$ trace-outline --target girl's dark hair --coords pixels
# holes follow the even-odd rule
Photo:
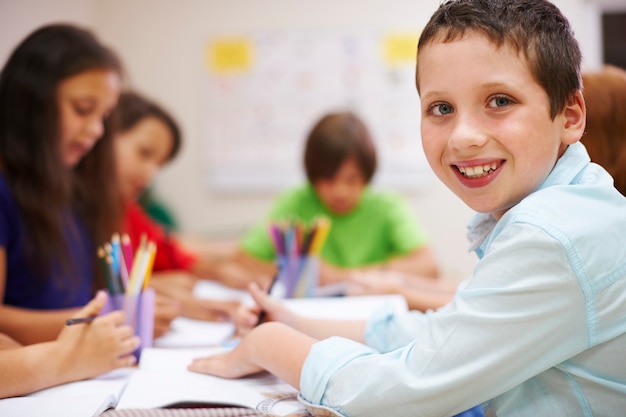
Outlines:
[[[308,180],[313,184],[319,180],[332,178],[344,162],[351,157],[355,159],[367,183],[370,182],[376,170],[377,162],[376,150],[371,136],[365,124],[352,112],[329,113],[318,121],[310,132],[305,145],[304,160],[305,169]]]
[[[145,118],[149,117],[153,117],[164,123],[170,130],[173,140],[172,148],[167,161],[173,160],[179,152],[182,142],[181,132],[179,126],[174,118],[162,107],[154,101],[147,98],[133,91],[126,91],[121,94],[116,108],[114,114],[116,121],[116,132],[125,132],[131,129]]]
[[[546,0],[449,0],[442,3],[422,31],[417,50],[435,41],[449,42],[461,38],[467,31],[478,31],[486,36],[499,47],[505,44],[512,47],[525,58],[536,81],[543,87],[549,97],[552,119],[559,113],[570,100],[575,92],[581,89],[581,77],[580,70],[582,57],[578,44],[568,21],[555,5]],[[417,86],[419,91],[419,71],[416,76]],[[417,59],[419,69],[419,52]]]
[[[62,227],[70,203],[82,219],[95,245],[107,240],[120,224],[122,205],[116,186],[112,141],[110,135],[109,120],[104,121],[104,135],[74,170],[68,170],[62,162],[60,152],[61,131],[57,92],[59,84],[68,78],[89,70],[99,69],[112,70],[122,76],[122,66],[115,53],[101,44],[89,30],[66,24],[51,24],[37,29],[24,39],[11,54],[0,75],[0,166],[16,200],[27,235],[28,242],[25,249],[39,275],[48,270],[55,259],[60,259],[61,265],[69,266],[69,255]]]

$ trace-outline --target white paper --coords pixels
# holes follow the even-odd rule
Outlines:
[[[31,417],[83,417],[96,416],[110,408],[114,408],[130,376],[136,368],[122,368],[89,380],[73,382],[45,389],[23,397],[11,398],[0,400],[0,416],[7,417],[13,416],[18,417],[26,416]]]
[[[186,371],[187,366],[193,359],[221,352],[221,348],[205,349],[164,349],[154,348],[143,351],[138,370],[131,377],[118,404],[117,409],[141,408],[154,408],[187,404],[226,405],[244,407],[256,409],[260,407],[273,407],[277,399],[293,400],[298,393],[295,389],[276,377],[267,373],[233,380]]]

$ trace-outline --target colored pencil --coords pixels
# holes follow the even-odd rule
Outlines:
[[[128,234],[124,233],[121,238],[121,242],[124,260],[126,265],[126,269],[129,274],[132,269],[133,257],[132,243]]]
[[[93,321],[97,316],[96,315],[92,315],[90,316],[79,318],[73,318],[66,320],[66,325],[72,325],[84,323],[89,323]]]

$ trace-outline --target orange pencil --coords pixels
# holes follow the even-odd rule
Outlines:
[[[153,266],[157,248],[155,242],[151,241],[147,244],[148,257],[148,261],[145,270],[143,280],[143,287],[144,291],[148,286],[149,281],[151,277],[152,273]]]
[[[310,247],[309,254],[319,254],[324,244],[330,230],[330,223],[329,219],[325,218],[320,218],[317,222],[317,228]]]

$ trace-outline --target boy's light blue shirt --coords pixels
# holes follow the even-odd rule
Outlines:
[[[472,277],[462,284],[453,301],[436,312],[402,314],[381,310],[369,321],[366,336],[367,346],[337,337],[318,342],[311,349],[301,372],[301,397],[309,402],[315,415],[376,416],[449,416],[483,402],[486,416],[621,416],[626,408],[626,199],[613,188],[611,177],[599,166],[591,163],[583,144],[570,145],[541,187],[512,208],[497,223],[490,215],[478,214],[470,225],[468,236],[479,258]]]

